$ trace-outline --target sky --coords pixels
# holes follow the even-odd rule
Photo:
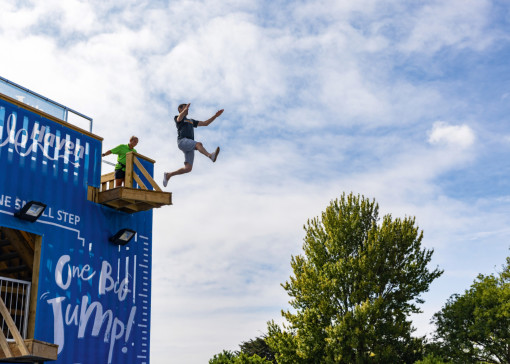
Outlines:
[[[103,137],[103,150],[128,142],[131,135],[139,136],[138,152],[155,160],[155,180],[183,165],[183,154],[177,148],[173,118],[180,103],[191,103],[189,117],[205,121],[221,108],[226,111],[208,127],[196,129],[196,138],[211,152],[218,144],[222,149],[216,164],[197,153],[192,173],[172,178],[166,190],[173,193],[173,205],[154,210],[153,234],[151,363],[204,363],[223,350],[237,350],[239,344],[265,334],[268,320],[282,321],[280,310],[290,309],[282,284],[291,276],[290,258],[302,252],[305,225],[345,191],[377,200],[382,215],[413,216],[424,234],[423,247],[435,250],[430,267],[445,270],[423,295],[422,314],[412,316],[417,335],[430,335],[434,329],[429,320],[443,306],[450,295],[467,290],[478,274],[495,274],[510,254],[510,168],[508,156],[510,149],[510,4],[505,0],[426,0],[422,1],[364,0],[266,1],[130,0],[60,1],[0,0],[0,75],[93,118],[93,133]],[[103,163],[105,174],[113,167]]]

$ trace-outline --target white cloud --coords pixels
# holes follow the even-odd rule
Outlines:
[[[192,118],[206,119],[221,107],[226,112],[208,128],[197,129],[197,137],[209,149],[221,144],[221,158],[214,164],[198,154],[193,173],[170,180],[175,205],[154,211],[153,281],[151,361],[158,362],[204,363],[223,349],[237,349],[237,345],[263,333],[267,319],[280,320],[280,309],[287,308],[288,298],[280,284],[290,275],[290,255],[300,253],[305,220],[319,215],[331,199],[352,191],[377,200],[384,212],[397,216],[414,215],[425,232],[425,245],[436,248],[435,260],[457,272],[458,251],[462,251],[463,262],[479,272],[488,265],[475,260],[468,250],[485,248],[487,254],[501,251],[502,241],[508,241],[508,212],[504,202],[495,210],[491,195],[483,205],[467,198],[449,196],[439,181],[460,168],[471,169],[473,145],[487,141],[466,124],[434,123],[426,138],[426,120],[456,120],[458,105],[468,109],[464,96],[445,92],[448,75],[436,82],[419,78],[421,69],[403,59],[400,52],[434,52],[445,47],[481,50],[491,44],[487,1],[427,1],[420,5],[406,6],[380,0],[342,2],[325,0],[287,3],[240,1],[175,1],[168,3],[131,1],[59,2],[55,0],[24,7],[7,6],[0,15],[0,41],[5,51],[0,59],[1,75],[93,117],[95,132],[104,138],[104,148],[111,148],[136,133],[140,139],[138,151],[156,160],[155,175],[159,183],[163,172],[181,167],[183,158],[175,143],[176,134],[172,119],[178,102],[192,101]],[[452,293],[447,278],[438,297],[432,299],[434,309],[444,302],[444,296]],[[59,15],[60,23],[41,29],[42,19]],[[473,279],[464,272],[459,287]]]
[[[409,37],[401,45],[401,49],[407,52],[414,51],[428,53],[434,53],[444,47],[471,48],[481,51],[495,40],[486,34],[485,29],[488,25],[488,14],[492,3],[488,0],[454,0],[452,1],[429,1],[414,14],[409,14],[411,18],[405,18],[404,23],[411,26]]]
[[[202,102],[236,105],[239,112],[251,113],[261,111],[276,98],[283,96],[286,91],[285,84],[286,69],[279,61],[278,52],[280,51],[278,39],[274,39],[261,28],[237,13],[207,20],[193,33],[187,35],[183,41],[164,55],[152,57],[151,66],[154,71],[150,79],[157,89],[169,94],[175,99],[188,100],[198,99]]]
[[[474,131],[467,125],[450,125],[441,121],[439,121],[434,123],[431,131],[430,132],[428,141],[432,144],[446,145],[455,147],[466,148],[472,146],[476,139]]]

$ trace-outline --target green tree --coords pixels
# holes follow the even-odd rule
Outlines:
[[[270,361],[276,363],[275,358],[273,352],[265,340],[267,336],[263,335],[265,336],[260,337],[244,342],[240,346],[241,352],[246,354],[250,356],[257,355]]]
[[[450,364],[450,362],[446,362],[444,361],[440,358],[432,354],[431,354],[424,356],[423,360],[417,361],[413,364]]]
[[[510,257],[508,257],[506,265],[499,274],[486,276],[479,275],[469,289],[462,295],[456,294],[451,296],[442,310],[434,315],[433,321],[436,326],[435,340],[440,344],[444,353],[455,363],[487,363],[510,364]]]
[[[214,355],[212,359],[209,360],[209,364],[231,364],[236,357],[236,353],[227,350],[223,350],[223,352],[218,354]]]
[[[304,255],[292,256],[291,263],[294,274],[283,286],[291,298],[292,311],[281,311],[286,323],[281,327],[272,321],[268,323],[268,336],[266,340],[274,352],[278,363],[412,363],[421,358],[421,339],[412,337],[413,328],[408,318],[410,314],[420,312],[417,305],[423,302],[419,297],[421,293],[427,291],[431,282],[443,273],[438,269],[429,272],[427,266],[434,251],[421,248],[423,234],[415,225],[415,218],[392,219],[391,215],[385,215],[379,225],[378,206],[375,202],[359,196],[343,194],[340,199],[332,201],[320,218],[309,220],[305,226],[306,234],[303,245]]]
[[[231,351],[223,350],[223,352],[219,354],[214,355],[214,357],[209,360],[209,364],[271,364],[271,362],[255,354],[251,355],[242,352],[236,353]]]

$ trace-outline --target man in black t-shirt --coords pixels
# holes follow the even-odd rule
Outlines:
[[[182,104],[178,106],[179,115],[174,116],[174,120],[178,131],[178,147],[185,155],[184,167],[172,172],[164,172],[163,186],[166,187],[170,178],[176,175],[178,175],[191,172],[194,159],[194,152],[197,150],[215,162],[220,151],[220,147],[217,147],[214,153],[209,153],[200,142],[194,141],[194,128],[201,126],[207,126],[223,113],[223,109],[216,112],[216,114],[206,121],[199,121],[187,118],[189,110],[190,104]]]

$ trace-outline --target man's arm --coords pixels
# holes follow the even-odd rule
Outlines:
[[[102,157],[107,156],[111,154],[119,154],[120,149],[122,146],[123,145],[118,145],[120,146],[117,146],[109,150],[102,154]]]
[[[181,122],[185,117],[187,115],[190,104],[188,103],[179,114],[177,118],[177,122]]]
[[[222,114],[224,110],[222,109],[218,111],[217,110],[216,114],[209,119],[205,121],[199,121],[198,126],[208,126],[210,124],[218,117]]]

